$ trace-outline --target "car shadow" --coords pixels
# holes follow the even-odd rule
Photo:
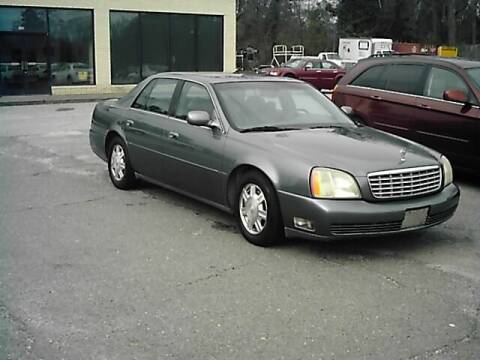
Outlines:
[[[341,239],[330,241],[320,241],[297,238],[284,239],[270,248],[280,251],[315,254],[322,257],[341,258],[350,258],[360,256],[364,258],[387,257],[399,253],[414,252],[423,249],[430,249],[437,246],[443,246],[453,240],[439,226],[418,231],[387,235]],[[219,231],[225,231],[237,235],[240,241],[246,241],[240,233],[233,215],[189,197],[150,183],[140,180],[137,189],[149,198],[156,199],[192,212],[205,218],[210,222],[212,228]]]
[[[455,170],[455,183],[457,183],[461,187],[462,185],[466,185],[478,188],[480,188],[480,174],[473,173],[460,170]]]
[[[139,178],[137,186],[137,190],[143,193],[146,197],[163,201],[169,204],[192,212],[196,215],[201,215],[206,218],[212,223],[212,227],[221,230],[228,230],[235,233],[239,233],[233,216],[219,209],[187,196],[165,188],[147,182]]]

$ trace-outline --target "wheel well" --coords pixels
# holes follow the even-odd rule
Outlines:
[[[109,146],[112,140],[116,137],[121,137],[117,132],[112,130],[113,131],[108,132],[108,133],[105,139],[105,154],[107,158],[108,156]]]
[[[235,168],[231,173],[228,179],[227,186],[227,204],[232,210],[235,199],[236,190],[238,186],[238,182],[242,175],[249,171],[253,171],[258,173],[265,178],[269,182],[273,189],[276,189],[271,180],[263,171],[256,167],[252,165],[248,165],[244,164],[246,165],[241,165]]]

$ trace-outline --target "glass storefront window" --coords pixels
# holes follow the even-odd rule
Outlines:
[[[169,43],[169,15],[165,14],[146,13],[141,16],[142,61],[142,78],[145,78],[156,73],[169,71],[170,68],[169,63],[170,58]]]
[[[47,29],[46,10],[44,9],[14,7],[0,7],[0,31],[11,32],[23,31],[32,33],[33,32],[46,33]]]
[[[52,85],[95,84],[94,73],[94,56],[92,12],[89,10],[68,10],[52,9],[48,11],[50,31],[49,35],[50,47],[51,77],[51,81]]]
[[[162,72],[175,71],[223,71],[223,16],[203,15],[152,13],[146,13],[115,11],[110,11],[110,20],[111,52],[112,74],[112,84],[134,84],[151,75]]]
[[[141,79],[140,42],[140,25],[138,13],[120,12],[110,12],[110,25],[111,47],[111,72],[112,84],[129,84],[138,83]]]
[[[193,71],[197,70],[195,54],[195,15],[180,15],[176,14],[172,16],[172,26],[171,24],[172,32],[172,48],[172,70],[177,71]]]
[[[220,16],[198,16],[197,21],[197,43],[198,65],[198,71],[218,71],[223,69],[223,18]]]

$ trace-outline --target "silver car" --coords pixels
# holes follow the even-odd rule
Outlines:
[[[90,132],[90,141],[93,151],[107,162],[112,184],[121,189],[131,189],[138,177],[192,197],[234,214],[244,237],[253,244],[264,246],[272,244],[286,236],[325,239],[396,233],[421,229],[444,222],[454,214],[459,200],[459,190],[453,182],[452,168],[446,157],[430,149],[399,137],[357,124],[323,95],[308,84],[293,79],[251,77],[240,75],[188,73],[167,73],[153,76],[145,80],[124,98],[99,103],[94,110]]]

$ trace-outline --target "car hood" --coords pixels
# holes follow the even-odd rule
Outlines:
[[[408,140],[367,127],[358,127],[354,128],[333,128],[311,129],[277,132],[249,133],[250,139],[264,148],[280,156],[284,154],[295,162],[295,158],[304,161],[312,166],[320,166],[344,170],[356,176],[366,176],[369,172],[432,165],[437,165],[440,155],[432,150]],[[401,154],[406,151],[403,162]]]

